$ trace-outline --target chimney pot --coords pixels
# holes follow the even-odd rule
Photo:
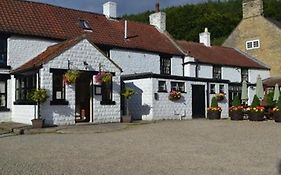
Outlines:
[[[160,3],[158,1],[155,6],[155,10],[156,14],[158,12],[160,12]]]

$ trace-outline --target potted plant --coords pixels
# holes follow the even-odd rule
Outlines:
[[[218,106],[218,102],[216,96],[214,96],[211,101],[211,108],[210,106],[207,110],[207,118],[212,120],[215,119],[220,119],[221,117],[221,111],[222,111],[221,107]]]
[[[235,96],[233,102],[232,100],[232,105],[229,109],[229,112],[231,120],[243,120],[243,111],[244,107],[241,104],[241,102],[239,96]]]
[[[172,89],[169,94],[168,98],[170,98],[168,99],[172,101],[176,101],[180,99],[181,99],[181,92],[174,89]]]
[[[95,81],[98,83],[106,83],[110,82],[112,78],[112,74],[109,72],[100,71],[96,76],[95,74]]]
[[[258,95],[255,95],[253,100],[251,106],[246,109],[248,113],[248,117],[250,121],[263,121],[264,119],[264,113],[265,109],[264,107],[260,105],[260,101],[258,97],[256,96]]]
[[[218,99],[216,100],[220,102],[224,100],[225,96],[225,94],[223,93],[218,93],[214,96]]]
[[[36,103],[38,108],[37,113],[38,117],[37,119],[35,114],[33,121],[31,119],[33,128],[42,128],[44,123],[44,121],[41,117],[40,110],[40,104],[45,102],[48,98],[47,91],[46,89],[36,89],[32,90],[29,94],[29,96],[30,100],[31,100]]]
[[[269,92],[269,93],[265,95],[264,99],[262,101],[262,106],[266,107],[265,108],[265,115],[267,119],[272,119],[273,115],[272,108],[276,105],[274,101],[273,100],[274,94],[273,92]]]
[[[75,83],[75,82],[79,75],[79,71],[75,70],[69,70],[65,73],[64,78],[64,82],[68,85]]]
[[[273,117],[275,121],[276,122],[280,123],[281,121],[281,97],[280,95],[278,101],[276,105],[273,109]]]
[[[122,97],[123,95],[126,101],[126,115],[123,115],[121,119],[122,119],[122,122],[128,123],[132,122],[132,117],[129,112],[129,105],[128,107],[129,100],[134,94],[135,93],[133,89],[129,88],[126,87],[122,92]]]

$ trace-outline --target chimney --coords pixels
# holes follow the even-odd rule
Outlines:
[[[113,2],[109,2],[111,1],[108,2],[104,4],[103,5],[103,14],[108,18],[117,18],[117,3]]]
[[[207,29],[206,27],[204,32],[199,34],[199,42],[204,44],[205,46],[210,47],[211,46],[210,33],[208,31],[208,27]]]
[[[160,32],[162,32],[166,31],[166,13],[160,11],[160,5],[158,2],[155,7],[155,13],[154,13],[149,16],[150,25],[152,25],[156,27]]]
[[[243,0],[242,5],[243,13],[243,17],[244,19],[247,18],[258,16],[264,15],[263,14],[263,0]]]

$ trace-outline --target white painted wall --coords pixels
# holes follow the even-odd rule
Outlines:
[[[175,56],[171,58],[171,75],[182,76],[183,76],[183,59],[181,57],[177,57]]]
[[[138,73],[151,72],[156,74],[160,74],[160,55],[156,54],[145,52],[134,51],[118,49],[113,49],[111,50],[110,51],[110,58],[117,64],[122,68],[123,72],[122,74],[134,74]],[[182,76],[183,74],[182,58],[177,56],[175,56],[171,58],[171,75],[175,75]]]
[[[264,70],[250,69],[249,72],[249,83],[256,83],[256,82],[258,75],[260,75],[262,79],[263,80],[270,77],[270,72],[268,70]]]
[[[239,82],[240,84],[241,80],[241,70],[240,68],[230,67],[222,67],[222,79],[226,80],[230,80],[232,82]]]
[[[153,83],[151,78],[146,78],[148,79],[131,80],[125,81],[125,86],[134,89],[135,93],[130,99],[128,105],[129,103],[129,111],[133,118],[136,119],[149,120],[153,120],[153,109],[154,111],[153,104],[154,93],[153,90]]]
[[[116,49],[112,49],[111,51],[110,49],[110,58],[117,64],[122,68],[123,72],[122,74],[131,74],[147,72],[152,72],[158,74],[160,73],[160,56],[156,54],[155,54],[140,52],[125,50]]]
[[[209,65],[199,65],[198,69],[199,69],[198,73],[198,77],[201,78],[214,78],[212,77],[213,75],[213,67]]]
[[[12,68],[13,69],[18,67],[25,63],[29,60],[35,57],[44,51],[48,46],[56,44],[58,42],[51,40],[43,39],[27,37],[17,36],[12,36],[8,39],[7,58],[7,64],[11,66]]]

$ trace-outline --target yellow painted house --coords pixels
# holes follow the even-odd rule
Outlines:
[[[281,22],[267,17],[264,17],[263,12],[263,0],[243,0],[242,6],[243,8],[243,18],[239,24],[230,35],[226,40],[223,45],[229,47],[237,48],[256,58],[260,61],[270,66],[271,68],[271,76],[281,76]]]

